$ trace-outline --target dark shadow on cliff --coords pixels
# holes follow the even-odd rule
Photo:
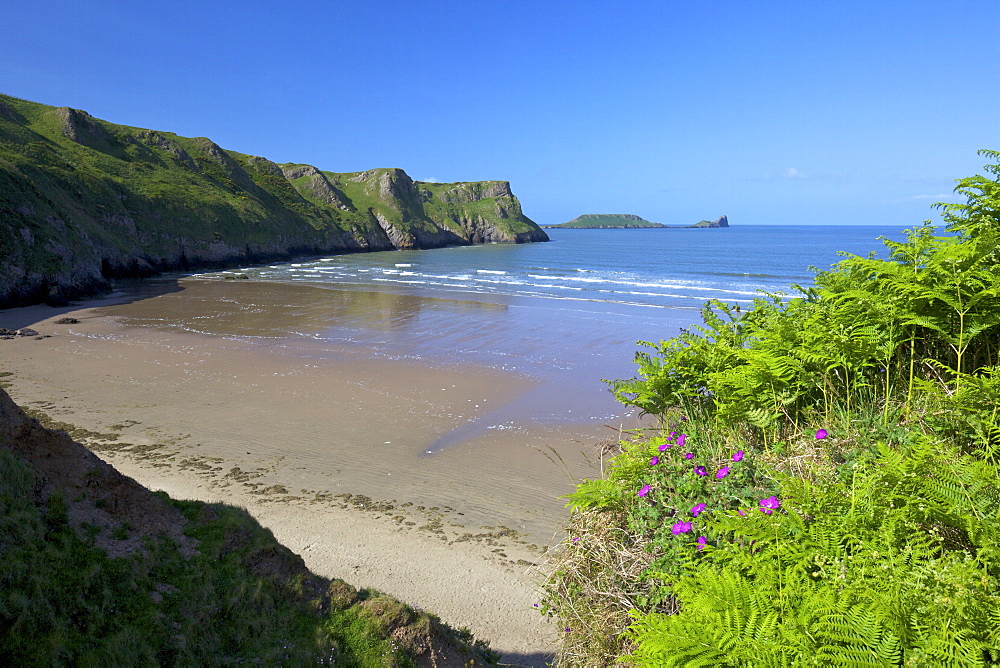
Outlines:
[[[179,277],[158,278],[123,280],[115,283],[111,293],[99,296],[77,300],[63,306],[53,306],[42,304],[4,309],[0,309],[0,327],[16,330],[34,325],[35,323],[82,309],[131,303],[166,294],[182,291],[186,289],[179,284]]]
[[[554,655],[543,653],[533,653],[529,654],[503,654],[500,659],[498,665],[502,667],[519,668],[523,667],[540,668],[551,666],[554,659]]]

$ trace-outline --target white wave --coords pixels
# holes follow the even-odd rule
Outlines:
[[[512,280],[501,280],[480,278],[476,278],[473,282],[480,283],[498,284],[505,285],[525,285],[525,283],[520,281]]]
[[[374,282],[375,281],[406,284],[426,284],[428,281],[402,280],[398,279],[380,278],[373,278]]]
[[[544,275],[529,274],[528,276],[531,278],[543,280],[559,280],[583,282],[594,283],[615,282],[609,279],[562,276]]]
[[[396,268],[407,268],[412,267],[412,264],[408,263],[395,263]]]
[[[580,291],[584,290],[584,288],[573,286],[566,286],[547,284],[539,284],[525,283],[524,285],[535,287],[540,287],[552,289],[569,290],[573,290]]]
[[[672,295],[661,293],[650,292],[632,291],[604,290],[598,290],[596,292],[612,294],[625,294],[639,296],[666,297],[672,297],[677,295]],[[684,298],[695,297],[691,295],[685,295]],[[704,299],[704,296],[699,296],[698,299]]]
[[[529,274],[529,277],[541,280],[555,280],[591,283],[603,283],[633,287],[639,287],[681,290],[696,290],[728,294],[747,295],[757,295],[758,291],[749,291],[729,290],[717,287],[682,284],[652,283],[619,280],[604,278],[566,277],[561,276],[539,275]]]
[[[451,288],[460,288],[467,292],[470,291],[475,291],[475,286],[471,285],[467,283],[452,283],[436,281],[428,281],[427,283],[428,285],[444,287]]]
[[[476,269],[477,273],[484,274],[488,274],[503,275],[508,273],[506,271],[494,270]]]

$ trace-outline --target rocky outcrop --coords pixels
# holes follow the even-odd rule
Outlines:
[[[60,122],[62,134],[74,142],[83,145],[89,145],[96,142],[108,141],[111,137],[107,131],[87,112],[66,107],[62,107],[56,110],[55,114]]]
[[[484,199],[493,198],[512,197],[509,183],[504,181],[494,181],[496,182],[474,183],[446,184],[447,188],[436,195],[442,202],[461,204],[469,203]]]
[[[187,152],[165,136],[155,131],[141,131],[132,138],[134,144],[143,144],[148,147],[161,150],[170,154],[175,162],[179,165],[183,166],[192,171],[201,172],[201,170],[197,164]]]
[[[51,107],[0,95],[0,222],[0,307],[43,302],[58,304],[108,288],[112,279],[154,275],[167,270],[186,270],[289,259],[297,256],[480,243],[518,243],[547,240],[547,236],[523,212],[507,181],[443,184],[414,182],[402,169],[378,169],[348,174],[327,172],[305,164],[277,164],[267,159],[226,150],[206,138],[185,138],[168,132],[114,125],[76,109]]]
[[[695,228],[728,228],[729,226],[727,215],[723,215],[714,221],[709,221],[703,220],[696,224],[686,227]]]
[[[451,183],[415,183],[425,210],[431,215],[452,225],[456,232],[470,243],[521,243],[547,241],[547,236],[537,225],[525,226],[519,224],[525,219],[519,200],[512,194],[509,182],[503,181]]]
[[[344,211],[353,211],[346,202],[346,196],[335,187],[331,183],[322,172],[310,165],[286,165],[281,168],[282,174],[289,182],[293,183],[298,191],[308,198],[315,199]]]

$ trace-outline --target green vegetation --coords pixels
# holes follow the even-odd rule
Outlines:
[[[56,301],[97,290],[110,278],[150,275],[165,270],[250,262],[305,254],[438,247],[450,244],[544,241],[547,236],[524,214],[506,182],[416,184],[400,169],[378,169],[355,173],[323,172],[309,165],[277,164],[264,158],[222,149],[207,138],[187,138],[170,133],[108,123],[76,109],[58,108],[0,95],[0,258],[0,307],[46,300]]]
[[[648,221],[636,215],[628,214],[586,214],[578,217],[566,223],[555,225],[547,225],[542,227],[546,229],[558,228],[573,229],[631,229],[654,228],[687,229],[728,227],[728,220],[726,216],[722,216],[714,221],[703,220],[693,225],[681,226],[669,226]]]
[[[628,229],[650,227],[667,227],[658,223],[650,222],[644,218],[627,213],[588,213],[560,225],[545,225],[545,229],[562,227],[577,230],[604,229]]]
[[[186,557],[170,539],[147,539],[141,552],[113,559],[92,543],[100,527],[83,524],[83,537],[69,525],[66,505],[60,495],[39,495],[43,482],[33,468],[7,449],[0,446],[0,661],[5,665],[225,665],[250,663],[272,665],[414,666],[434,646],[486,662],[496,658],[464,634],[451,631],[434,618],[380,594],[314,576],[245,511],[220,504],[166,500],[188,520],[187,535],[198,541],[196,554]],[[111,538],[124,539],[132,527],[122,525]]]
[[[598,229],[609,228],[662,228],[667,226],[646,220],[636,215],[628,214],[584,214],[570,221],[559,225],[545,226],[547,228]]]
[[[854,666],[1000,666],[1000,349],[1000,152],[982,151],[991,161],[986,174],[961,180],[956,190],[967,203],[943,205],[945,235],[926,222],[900,243],[886,241],[889,260],[848,255],[795,298],[761,297],[747,313],[716,302],[705,305],[703,325],[637,354],[638,377],[609,383],[619,400],[660,418],[660,427],[622,442],[603,479],[583,482],[569,498],[574,511],[562,554],[546,586],[545,611],[565,626],[560,665],[713,666],[849,665]]]

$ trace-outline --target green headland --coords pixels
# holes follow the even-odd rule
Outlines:
[[[568,222],[556,225],[549,225],[541,226],[545,229],[630,229],[659,228],[680,229],[729,227],[727,216],[722,216],[714,221],[703,220],[693,225],[681,226],[670,226],[649,221],[639,216],[632,214],[584,214]]]
[[[387,168],[347,173],[327,172],[307,164],[278,164],[266,158],[224,149],[205,137],[187,138],[168,132],[114,124],[69,107],[53,107],[0,94],[0,308],[42,302],[57,304],[108,288],[108,279],[146,276],[169,270],[186,270],[287,259],[297,256],[488,243],[517,243],[548,240],[545,234],[524,213],[508,182],[438,183],[415,182],[401,169]]]

